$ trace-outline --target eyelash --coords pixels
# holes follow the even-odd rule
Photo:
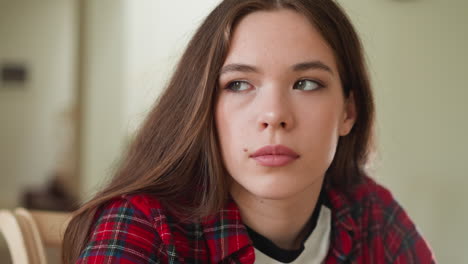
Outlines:
[[[299,80],[295,82],[293,86],[295,86],[300,82],[309,81],[315,83],[317,86],[318,87],[312,90],[318,90],[324,88],[325,86],[322,82],[317,80],[312,79],[308,79],[306,78],[304,79],[299,79]]]
[[[247,84],[250,86],[254,86],[249,83],[249,82],[242,80],[235,80],[230,82],[226,85],[225,89],[231,92],[242,92],[246,90],[234,90],[232,87],[233,85],[237,83],[243,84]],[[324,88],[325,86],[322,82],[317,80],[304,78],[305,79],[300,79],[295,82],[294,81],[293,87],[300,82],[305,81],[310,81],[315,83],[318,87],[315,89],[314,89],[310,91],[317,90]]]
[[[246,81],[240,80],[230,81],[226,86],[225,89],[232,92],[241,92],[244,90],[239,91],[232,88],[234,84],[238,83],[243,84],[249,84],[247,85],[252,86],[251,84]]]

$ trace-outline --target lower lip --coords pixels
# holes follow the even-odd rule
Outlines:
[[[282,155],[265,155],[263,156],[259,156],[252,158],[255,160],[261,165],[264,166],[273,167],[277,167],[284,166],[292,162],[298,158],[290,156]]]

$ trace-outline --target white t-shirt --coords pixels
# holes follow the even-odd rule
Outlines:
[[[330,244],[331,218],[331,210],[324,205],[322,205],[315,229],[312,232],[304,243],[304,249],[296,259],[289,263],[298,264],[318,264],[323,263],[326,257]],[[256,249],[255,250],[255,264],[277,264],[284,263],[276,260]]]

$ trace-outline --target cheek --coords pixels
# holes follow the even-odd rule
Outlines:
[[[340,116],[339,108],[334,104],[332,105],[322,105],[313,109],[314,110],[302,113],[302,120],[301,124],[302,128],[298,130],[300,134],[299,138],[302,138],[303,142],[309,142],[303,146],[307,148],[306,151],[312,154],[310,157],[315,160],[320,161],[326,164],[330,163],[333,159],[336,149],[339,136]]]
[[[226,145],[226,143],[231,142],[227,139],[231,139],[235,138],[235,131],[233,131],[233,123],[236,122],[232,111],[229,107],[225,102],[221,96],[216,106],[215,113],[215,119],[216,127],[221,146],[223,149]]]
[[[246,130],[247,125],[245,124],[246,116],[234,107],[220,98],[215,111],[215,120],[221,151],[225,164],[228,165],[234,161],[240,159],[246,144],[248,137]]]

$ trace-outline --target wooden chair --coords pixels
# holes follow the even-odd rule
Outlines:
[[[13,211],[5,210],[0,210],[0,231],[4,236],[7,243],[13,264],[39,264],[60,263],[60,251],[63,238],[63,234],[70,219],[71,214],[67,213],[63,213],[40,211],[30,211],[23,208],[18,208]],[[55,250],[55,260],[51,259],[49,254],[50,250]]]

